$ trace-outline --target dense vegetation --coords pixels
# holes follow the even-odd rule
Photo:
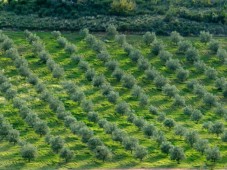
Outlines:
[[[185,38],[175,31],[171,33],[169,37],[157,37],[155,33],[148,32],[142,36],[119,34],[114,26],[110,25],[107,29],[107,33],[93,35],[89,33],[88,29],[83,29],[80,33],[40,32],[33,33],[28,31],[22,32],[12,32],[8,31],[0,32],[1,61],[0,84],[1,101],[0,130],[0,168],[5,169],[36,168],[94,168],[157,167],[206,168],[215,166],[222,169],[226,166],[226,146],[227,136],[226,127],[227,111],[226,107],[227,85],[225,76],[226,72],[227,56],[226,39],[213,37],[209,32],[201,32],[199,38]]]
[[[63,0],[5,0],[0,2],[0,27],[21,29],[52,30],[79,30],[86,27],[93,31],[104,31],[108,24],[114,24],[121,31],[154,31],[158,34],[170,34],[170,32],[176,30],[183,35],[198,34],[200,31],[205,30],[215,34],[227,34],[227,2],[224,0],[172,0]]]

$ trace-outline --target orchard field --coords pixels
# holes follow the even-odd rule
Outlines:
[[[79,33],[41,32],[24,32],[4,31],[0,32],[0,95],[0,169],[65,169],[76,168],[80,169],[97,168],[227,168],[227,162],[227,78],[227,37],[214,37],[206,32],[201,32],[200,37],[182,37],[176,32],[172,32],[171,36],[165,37],[156,36],[153,32],[143,35],[121,34],[117,32],[114,27],[110,26],[106,33],[94,34],[85,29]]]

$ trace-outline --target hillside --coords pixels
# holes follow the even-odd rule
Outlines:
[[[206,32],[201,42],[199,37],[181,37],[175,32],[169,37],[157,36],[157,41],[154,34],[147,34],[145,43],[143,36],[130,34],[125,36],[120,34],[113,38],[116,33],[111,26],[108,33],[90,34],[85,30],[81,33],[39,32],[25,32],[3,31],[0,35],[0,42],[1,50],[0,65],[1,69],[0,76],[1,103],[0,112],[4,117],[0,117],[0,126],[17,130],[20,133],[9,138],[0,130],[0,134],[3,139],[0,144],[0,169],[38,169],[77,168],[81,169],[94,168],[208,168],[215,166],[217,168],[227,168],[227,133],[226,126],[227,112],[226,95],[227,90],[226,85],[227,39],[223,37],[215,37],[210,40],[210,35]],[[37,148],[37,157],[30,162],[21,158],[21,151],[28,142]],[[65,155],[61,156],[63,146],[68,149],[68,155],[72,152],[74,157],[69,156],[68,162],[64,161]],[[8,126],[3,126],[3,119],[8,122]],[[14,140],[15,144],[9,143],[9,139],[18,139]],[[179,161],[174,155],[180,155]],[[56,148],[53,141],[59,144]]]

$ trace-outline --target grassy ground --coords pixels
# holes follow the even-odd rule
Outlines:
[[[64,163],[57,154],[54,154],[49,146],[44,142],[44,138],[39,136],[20,118],[17,110],[13,108],[12,102],[9,102],[2,97],[0,99],[0,111],[14,127],[20,131],[22,139],[26,140],[35,145],[38,149],[39,154],[36,160],[29,163],[23,160],[20,156],[20,147],[11,145],[4,141],[0,142],[0,169],[60,169],[77,168],[81,169],[86,168],[158,168],[206,168],[207,164],[205,157],[185,143],[184,139],[174,135],[174,131],[163,127],[162,123],[156,121],[157,116],[151,115],[148,111],[148,107],[141,107],[136,99],[132,98],[130,91],[123,87],[121,83],[117,83],[115,79],[111,77],[111,72],[106,69],[103,63],[96,58],[96,54],[77,33],[67,33],[63,34],[67,39],[78,47],[78,51],[96,72],[104,74],[107,80],[114,88],[114,90],[119,92],[120,98],[126,100],[139,116],[143,116],[148,122],[152,123],[165,132],[166,137],[175,145],[183,147],[187,158],[180,164],[170,160],[165,154],[161,153],[160,149],[156,142],[152,139],[147,138],[135,125],[128,123],[125,116],[118,117],[114,113],[115,106],[109,102],[101,93],[99,89],[92,86],[91,82],[87,81],[83,73],[71,60],[69,55],[63,49],[59,48],[56,39],[48,32],[36,32],[39,37],[45,42],[46,48],[50,53],[52,58],[65,69],[65,79],[75,81],[85,93],[87,98],[91,99],[95,105],[95,111],[99,112],[100,117],[106,118],[108,121],[116,123],[119,128],[125,131],[130,135],[138,139],[140,144],[148,149],[148,156],[141,162],[135,159],[131,153],[125,150],[121,144],[112,140],[111,135],[107,135],[97,124],[90,122],[78,103],[72,101],[61,85],[62,80],[54,79],[45,64],[41,63],[38,58],[32,51],[32,47],[26,40],[24,33],[20,32],[3,32],[14,40],[21,55],[27,59],[29,64],[29,68],[39,77],[48,88],[50,92],[61,99],[68,110],[79,120],[84,122],[113,152],[113,157],[111,161],[103,162],[96,159],[91,151],[87,147],[87,145],[81,142],[80,137],[73,135],[69,130],[65,128],[63,122],[59,121],[53,111],[48,107],[48,103],[42,101],[32,85],[26,82],[25,78],[20,76],[15,67],[12,61],[1,54],[0,61],[0,66],[5,72],[6,76],[10,78],[13,88],[17,89],[20,97],[27,101],[27,105],[38,114],[41,119],[47,122],[52,134],[59,135],[66,140],[66,146],[75,151],[75,156],[73,160],[68,163]],[[178,108],[173,106],[173,100],[164,95],[162,92],[156,89],[154,83],[146,81],[144,73],[138,70],[136,64],[132,62],[123,50],[116,42],[112,41],[106,43],[107,48],[112,57],[119,62],[122,69],[136,77],[138,83],[145,91],[149,96],[151,103],[167,114],[167,117],[173,118],[178,124],[182,124],[189,129],[198,131],[201,138],[208,139],[211,144],[220,147],[222,158],[215,166],[219,168],[226,168],[227,156],[227,144],[222,142],[220,138],[208,132],[202,128],[202,123],[209,120],[213,121],[218,120],[227,125],[223,118],[215,115],[213,108],[209,109],[205,107],[201,99],[187,89],[186,83],[179,83],[176,79],[176,74],[168,70],[158,57],[154,57],[150,58],[148,54],[150,49],[142,43],[142,36],[136,35],[128,35],[127,39],[130,44],[141,50],[144,56],[148,58],[152,66],[156,68],[166,77],[170,80],[170,84],[175,84],[180,91],[180,94],[186,98],[186,104],[190,104],[197,108],[201,109],[204,115],[203,119],[197,124],[191,121],[189,117],[183,114],[183,108]],[[190,79],[199,79],[208,91],[215,94],[220,99],[219,101],[227,107],[226,99],[223,99],[222,94],[215,89],[213,80],[209,80],[202,74],[197,73],[192,65],[188,64],[182,55],[177,55],[176,52],[177,47],[173,45],[168,37],[158,37],[165,42],[167,50],[174,54],[174,58],[178,58],[186,69],[190,70]],[[215,68],[219,72],[218,77],[225,76],[227,72],[227,68],[218,61],[216,56],[209,53],[206,45],[200,43],[197,37],[192,38],[186,38],[192,41],[194,46],[200,51],[201,58],[206,64]],[[222,47],[227,50],[227,41],[226,37],[218,38]],[[104,35],[97,34],[97,38],[103,38]]]

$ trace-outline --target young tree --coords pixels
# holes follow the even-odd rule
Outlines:
[[[123,101],[119,103],[115,106],[115,110],[117,114],[118,113],[122,115],[124,115],[128,113],[130,109],[129,105],[127,105],[129,104],[124,101]]]
[[[134,157],[140,159],[141,162],[144,158],[144,156],[145,158],[148,153],[147,149],[145,147],[141,146],[137,146],[135,149]]]
[[[163,93],[169,97],[173,97],[179,93],[179,91],[176,87],[175,85],[166,84],[166,85],[162,87],[162,89]]]
[[[190,118],[191,118],[191,120],[196,122],[196,123],[200,122],[198,121],[201,120],[203,116],[200,110],[197,109],[193,110],[193,111]]]
[[[217,53],[218,50],[220,45],[219,46],[219,42],[216,40],[212,39],[209,44],[209,50],[213,53]]]
[[[172,58],[173,56],[170,52],[163,50],[159,52],[159,57],[161,61],[166,62]]]
[[[111,158],[111,152],[110,151],[106,146],[102,145],[103,146],[98,146],[95,148],[95,152],[96,158],[101,159],[103,162],[108,159]]]
[[[179,165],[180,161],[185,159],[185,155],[183,149],[179,147],[176,146],[175,148],[175,146],[171,148],[170,151],[170,159],[172,160],[176,160]]]
[[[198,133],[194,131],[188,131],[185,135],[185,139],[188,144],[192,147],[198,140]]]
[[[177,70],[176,76],[177,78],[180,82],[183,82],[187,80],[189,76],[189,71],[184,69],[181,67],[178,69]]]
[[[73,158],[73,151],[72,151],[68,148],[67,147],[63,147],[60,152],[60,157],[64,159],[65,161],[66,162],[67,162]]]
[[[37,157],[37,148],[30,144],[25,144],[21,149],[21,154],[22,158],[27,159],[29,162],[33,159]]]
[[[160,51],[162,51],[164,48],[163,42],[161,41],[154,40],[152,44],[151,54],[152,52],[154,55],[158,55]]]
[[[205,150],[206,158],[207,160],[212,162],[215,163],[221,158],[221,155],[218,147],[212,147],[214,148],[209,147],[209,148]]]
[[[20,138],[20,134],[18,130],[12,129],[13,130],[9,130],[7,135],[7,139],[8,141],[13,143],[14,145],[19,142]],[[1,123],[0,124],[0,128],[2,128]]]
[[[208,79],[216,79],[218,73],[217,73],[216,69],[212,68],[213,67],[208,67],[205,71],[205,75],[206,75]]]
[[[62,149],[64,145],[64,141],[61,137],[57,136],[55,137],[54,137],[50,139],[50,143],[52,150],[56,153],[57,153]]]
[[[130,137],[126,137],[124,138],[122,143],[126,150],[132,151],[131,152],[132,154],[132,152],[138,145],[138,140],[134,138]]]
[[[136,81],[135,77],[130,74],[127,74],[123,75],[123,76],[121,80],[123,84],[124,87],[131,89],[134,85],[136,82]]]
[[[167,154],[168,155],[169,154],[171,149],[172,149],[173,145],[172,146],[171,142],[167,141],[163,141],[165,142],[162,142],[161,147],[160,145],[161,152]]]
[[[195,49],[197,48],[192,47],[187,50],[185,56],[186,54],[186,60],[190,62],[194,62],[198,60],[199,59],[199,55],[197,50]]]
[[[106,27],[107,36],[108,38],[113,39],[118,33],[116,27],[113,25],[108,25],[107,29]]]
[[[143,40],[146,45],[151,45],[156,38],[156,34],[154,32],[150,33],[151,32],[146,32],[143,36]]]
[[[208,140],[204,139],[198,139],[198,140],[194,145],[195,149],[201,153],[203,155],[205,151],[208,147],[209,143]]]
[[[171,31],[170,40],[175,44],[177,44],[184,38],[182,37],[181,36],[178,32],[174,31],[172,33]]]
[[[173,119],[169,118],[167,119],[165,119],[164,123],[163,121],[164,126],[168,127],[169,129],[169,130],[175,126],[175,121]]]
[[[181,53],[186,53],[187,50],[192,47],[192,46],[191,42],[190,42],[186,40],[182,41],[181,40],[178,44],[178,52]]]
[[[210,41],[212,38],[212,34],[208,33],[210,32],[201,31],[200,34],[199,38],[200,36],[200,41],[207,44],[209,41],[210,43]]]
[[[180,63],[178,59],[174,59],[170,58],[167,62],[166,60],[166,67],[170,70],[174,71],[180,68],[181,67]]]
[[[217,135],[217,137],[224,132],[224,124],[221,122],[216,121],[213,125],[211,125],[210,129],[211,133],[213,133]]]

